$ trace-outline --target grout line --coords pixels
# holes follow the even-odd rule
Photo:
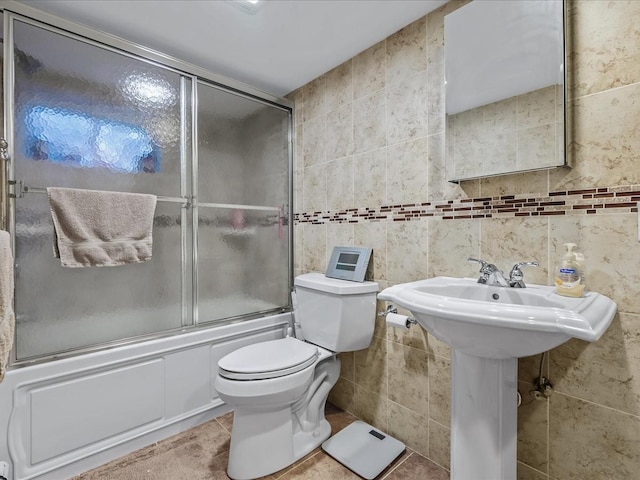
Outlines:
[[[281,478],[295,470],[322,452],[319,448],[316,452],[311,455],[312,452],[309,453],[307,458],[301,461],[298,461],[283,470],[281,474],[275,477],[276,479]],[[273,475],[275,474],[270,474]]]
[[[602,404],[594,402],[589,400],[556,390],[554,390],[554,395],[556,394],[564,396],[572,399],[577,400],[593,405],[604,408],[608,410],[623,414],[640,420],[640,415],[635,414],[625,411],[612,407]],[[553,396],[548,398],[551,399]]]
[[[415,452],[410,449],[407,446],[407,449],[410,453],[401,461],[390,470],[382,477],[378,480],[383,480],[389,477],[397,468],[408,460]]]

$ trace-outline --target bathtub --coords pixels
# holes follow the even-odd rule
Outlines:
[[[0,462],[9,463],[8,480],[46,479],[59,480],[78,474],[227,412],[229,408],[220,400],[213,386],[217,371],[217,362],[222,356],[244,345],[284,337],[292,319],[289,312],[247,321],[192,331],[184,334],[132,344],[79,356],[9,370],[0,386]]]

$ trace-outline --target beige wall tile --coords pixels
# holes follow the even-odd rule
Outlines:
[[[518,461],[517,468],[517,480],[549,480],[548,475],[538,471]]]
[[[332,222],[332,223],[327,224],[326,231],[327,238],[325,267],[320,271],[324,272],[332,253],[334,246],[349,246],[354,244],[354,225],[347,223],[336,223]]]
[[[640,147],[640,137],[637,133],[637,126],[640,122],[640,83],[629,86],[577,99],[573,108],[575,118],[573,127],[574,131],[575,156],[572,170],[557,171],[550,189],[557,190],[584,188],[594,186],[636,184],[640,184],[640,169],[635,167]]]
[[[406,79],[413,76],[417,73],[426,70],[427,66],[426,47],[426,17],[422,17],[387,38],[386,57],[386,84],[390,85]]]
[[[387,227],[387,272],[388,280],[392,282],[404,282],[426,278],[428,274],[428,224],[426,220],[418,220],[420,221],[398,222],[389,223]]]
[[[325,84],[326,91],[325,95],[326,99],[326,110],[331,111],[352,103],[353,97],[352,74],[352,62],[349,60],[339,66],[326,73],[324,76],[326,77]]]
[[[350,103],[330,112],[326,118],[326,136],[325,159],[329,161],[351,155],[353,152],[353,125],[352,104]]]
[[[428,458],[445,468],[450,470],[450,429],[434,421],[430,420],[429,423],[429,451]]]
[[[354,188],[353,165],[353,157],[346,157],[326,164],[326,198],[328,210],[342,210],[354,207]]]
[[[341,377],[355,384],[355,356],[354,352],[343,352],[336,355],[338,359],[339,359],[341,363],[340,376]]]
[[[326,164],[316,165],[304,169],[303,180],[303,199],[302,203],[303,211],[307,212],[312,211],[323,211],[327,209],[327,203]]]
[[[354,413],[355,384],[352,382],[341,376],[336,383],[336,384],[329,393],[328,400],[331,403],[347,412]]]
[[[428,444],[429,440],[428,429],[424,427],[428,424],[427,418],[390,400],[388,404],[389,414],[389,418],[388,423],[390,435],[398,439],[404,443],[410,448],[424,456],[428,456]]]
[[[355,99],[371,94],[385,87],[385,83],[386,69],[385,65],[386,51],[386,39],[369,48],[353,58],[353,95]]]
[[[438,219],[429,219],[429,236],[428,240],[429,252],[430,252],[428,277],[443,276],[466,277],[477,277],[477,264],[471,264],[466,260],[470,257],[478,258],[480,254],[480,223],[476,220],[460,220],[452,221]]]
[[[431,355],[433,355],[444,358],[449,359],[451,358],[451,347],[429,333],[428,336],[428,350]]]
[[[426,72],[422,72],[395,84],[387,86],[386,91],[387,131],[387,143],[391,144],[427,136],[427,107],[426,84]]]
[[[354,224],[354,245],[369,247],[373,249],[369,268],[374,280],[386,280],[386,236],[387,222],[368,222],[362,223]]]
[[[577,340],[572,340],[551,351],[551,361],[550,370],[557,391],[640,416],[640,316],[622,313],[617,316],[599,341],[592,344]]]
[[[362,153],[382,147],[386,146],[386,124],[385,93],[383,89],[377,92],[359,99],[353,102],[354,144],[354,153]]]
[[[550,230],[550,256],[552,264],[557,262],[565,252],[564,242],[577,243],[581,252],[585,255],[586,284],[588,289],[609,296],[617,303],[619,311],[631,313],[640,313],[640,305],[637,299],[640,297],[640,257],[630,253],[630,242],[637,242],[637,214],[626,214],[594,216],[590,215],[551,219]]]
[[[312,272],[325,271],[326,267],[326,224],[319,225],[307,224],[303,226],[303,269],[307,272]]]
[[[443,425],[450,425],[451,419],[450,399],[451,389],[451,367],[449,359],[429,354],[429,418]]]
[[[548,218],[520,217],[518,218],[499,218],[483,219],[481,225],[481,258],[499,267],[504,273],[507,279],[511,268],[516,262],[531,261],[539,261],[540,267],[523,269],[525,283],[540,284],[545,285],[549,284],[548,253]]]
[[[395,204],[414,203],[422,199],[426,200],[428,196],[428,164],[427,141],[426,136],[418,139],[407,142],[397,144],[387,147],[386,158],[387,197],[386,204]]]
[[[354,156],[354,198],[355,206],[360,207],[377,207],[385,204],[386,200],[386,148],[381,148],[366,153]]]
[[[549,424],[548,407],[548,399],[536,400],[526,392],[522,392],[522,402],[518,410],[518,432],[517,455],[518,460],[542,472],[547,473],[548,467],[548,462],[547,433]]]
[[[388,340],[417,349],[424,351],[428,350],[427,332],[419,326],[415,325],[407,330],[403,330],[396,328],[387,328],[387,336]],[[412,313],[398,306],[398,313],[402,315],[411,316]]]
[[[550,454],[549,475],[558,479],[571,480],[631,479],[637,477],[640,470],[640,418],[621,412],[557,393],[550,397],[550,441],[549,448]]]
[[[394,402],[419,414],[425,418],[429,416],[429,363],[427,353],[423,350],[416,349],[394,342],[388,342],[388,376],[389,400]]]
[[[355,378],[357,386],[373,391],[386,398],[387,394],[387,342],[385,338],[374,336],[369,348],[355,352]]]
[[[381,395],[377,389],[370,390],[360,385],[356,385],[353,406],[353,414],[366,422],[383,431],[388,431],[388,401],[386,395]]]
[[[640,14],[640,3],[634,0],[626,1],[602,1],[580,0],[575,2],[571,10],[574,36],[572,44],[571,66],[576,80],[576,87],[572,95],[579,96],[595,93],[640,81],[640,44],[638,37],[636,20]]]
[[[326,117],[323,115],[306,122],[302,125],[303,143],[302,149],[303,155],[302,164],[305,168],[317,165],[326,161],[326,144],[327,140],[326,123]]]
[[[328,111],[326,97],[326,76],[321,76],[302,87],[304,99],[304,123],[318,117],[325,115]]]

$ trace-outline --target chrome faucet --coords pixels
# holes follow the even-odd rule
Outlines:
[[[509,281],[509,286],[516,288],[527,288],[523,280],[524,275],[520,267],[525,266],[538,267],[539,263],[535,261],[529,262],[520,262],[515,264],[512,268],[510,272]]]
[[[540,264],[534,261],[530,262],[520,262],[515,264],[511,269],[508,282],[505,278],[503,272],[494,265],[480,259],[468,258],[467,262],[475,262],[480,263],[479,277],[477,283],[486,284],[486,285],[519,288],[527,288],[523,280],[524,275],[521,269],[524,266],[531,266],[536,267]]]
[[[497,268],[494,264],[487,263],[486,261],[479,259],[472,258],[468,258],[467,262],[476,262],[481,264],[480,271],[480,276],[477,283],[499,286],[508,287],[509,285],[504,277],[503,272]]]

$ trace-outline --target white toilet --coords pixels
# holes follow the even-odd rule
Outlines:
[[[215,382],[215,387],[221,399],[234,408],[234,418],[227,475],[236,480],[248,480],[273,473],[293,463],[317,447],[331,435],[331,428],[324,416],[325,403],[330,390],[339,378],[340,364],[335,353],[364,349],[370,345],[375,323],[376,298],[378,284],[374,282],[354,282],[330,278],[320,273],[309,273],[295,278],[297,300],[296,321],[300,323],[304,340],[291,337],[249,345],[232,352],[218,361],[219,372]]]

